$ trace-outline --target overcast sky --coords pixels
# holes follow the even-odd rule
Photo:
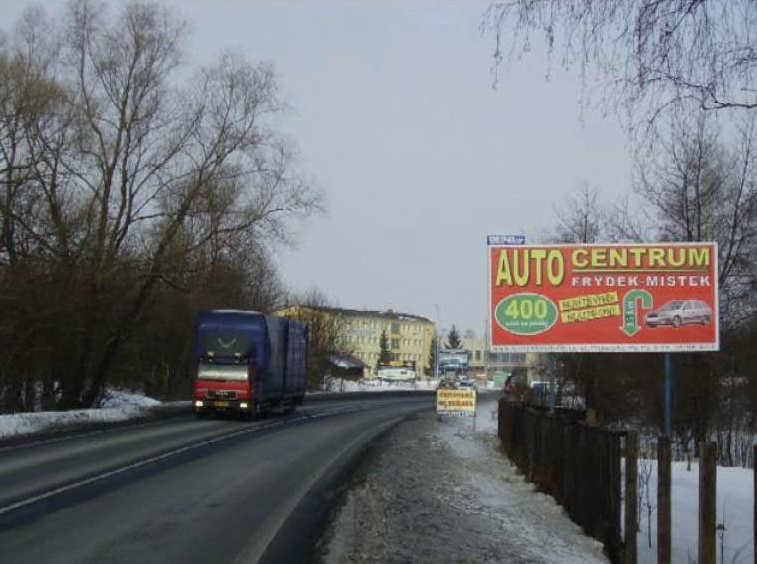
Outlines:
[[[283,280],[294,291],[317,287],[342,307],[396,310],[435,318],[436,303],[443,328],[453,324],[482,333],[486,316],[486,234],[525,234],[530,242],[543,241],[566,195],[584,180],[599,188],[606,201],[630,190],[630,163],[623,132],[615,121],[588,112],[582,121],[578,108],[579,81],[555,68],[548,82],[546,59],[537,53],[502,75],[497,89],[492,89],[492,37],[481,37],[478,26],[488,2],[288,2],[202,1],[170,1],[194,26],[187,43],[191,63],[207,63],[224,48],[237,48],[253,60],[271,60],[279,74],[282,93],[292,108],[284,123],[287,134],[298,144],[304,170],[316,180],[328,198],[329,213],[300,226],[297,249],[283,248],[276,253]],[[4,28],[31,2],[19,0],[1,0]],[[62,2],[42,2],[52,10],[62,10]]]

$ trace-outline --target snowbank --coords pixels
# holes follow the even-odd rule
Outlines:
[[[163,405],[160,401],[138,394],[114,390],[107,392],[101,403],[101,409],[87,409],[58,412],[41,412],[0,415],[0,439],[30,435],[83,425],[102,423],[112,423],[147,417],[154,407]]]

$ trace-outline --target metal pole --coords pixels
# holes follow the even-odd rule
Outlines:
[[[658,483],[657,506],[657,547],[658,564],[671,564],[671,536],[672,532],[671,489],[671,437],[661,436],[658,441]]]
[[[664,433],[669,439],[671,436],[671,364],[670,353],[666,352],[664,356],[665,372],[665,383],[664,387],[665,401],[665,412]]]
[[[440,330],[439,321],[439,308],[438,304],[435,304],[436,322],[435,334],[436,336],[435,367],[435,378],[438,382],[439,376],[439,328]]]
[[[489,378],[488,371],[488,359],[489,339],[489,335],[488,318],[485,322],[484,340],[482,353],[484,358],[483,357],[484,365],[484,374],[488,385]]]

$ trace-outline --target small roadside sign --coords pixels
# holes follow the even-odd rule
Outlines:
[[[474,417],[476,412],[476,391],[472,389],[465,390],[453,389],[437,389],[436,411],[438,416],[447,415],[457,416]]]

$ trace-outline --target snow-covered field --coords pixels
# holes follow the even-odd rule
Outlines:
[[[717,480],[717,523],[725,525],[725,530],[717,536],[717,562],[724,564],[753,564],[752,522],[753,500],[753,469],[718,467]],[[696,562],[698,546],[698,485],[699,467],[695,461],[688,472],[686,462],[675,462],[672,466],[672,561],[678,563]],[[643,499],[639,507],[641,522],[638,536],[639,564],[656,564],[656,522],[657,466],[655,460],[639,460],[639,473],[649,472],[649,498],[652,506],[651,523],[648,519],[647,505]],[[651,548],[648,525],[651,525]],[[724,557],[721,561],[721,546],[724,550]]]

